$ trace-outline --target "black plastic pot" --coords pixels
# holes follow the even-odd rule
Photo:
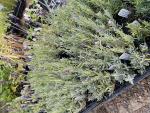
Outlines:
[[[126,83],[121,85],[121,87],[119,86],[120,87],[116,89],[112,95],[111,93],[111,95],[104,98],[100,101],[93,100],[93,102],[92,102],[79,112],[80,113],[87,113],[91,112],[94,108],[103,106],[105,104],[109,102],[115,98],[120,95],[124,92],[125,92],[130,89],[139,82],[146,78],[150,75],[150,69],[147,71],[142,75],[138,75],[135,77],[133,83],[135,84],[131,84],[126,82]]]
[[[145,39],[145,41],[148,47],[148,48],[150,52],[150,36],[147,36]]]
[[[27,35],[27,32],[21,28],[22,24],[23,15],[26,7],[27,7],[27,0],[18,0],[15,7],[11,17],[11,22],[10,31],[13,33],[19,34],[23,34]]]

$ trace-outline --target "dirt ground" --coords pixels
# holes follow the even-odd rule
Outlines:
[[[139,83],[129,90],[125,92],[124,93],[113,100],[106,104],[103,105],[105,106],[99,107],[99,106],[96,108],[91,112],[89,113],[150,113],[150,77],[149,77],[145,79]]]

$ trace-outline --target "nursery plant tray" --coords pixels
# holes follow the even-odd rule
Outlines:
[[[100,101],[96,101],[96,100],[91,103],[88,105],[78,113],[87,113],[91,112],[94,108],[99,107],[100,107],[116,98],[116,97],[120,95],[124,92],[128,91],[130,89],[139,82],[141,81],[149,76],[150,76],[150,69],[149,69],[142,75],[138,75],[134,78],[133,82],[134,84],[127,83],[123,84],[123,86],[114,91],[114,93],[109,96],[108,96],[104,98]]]

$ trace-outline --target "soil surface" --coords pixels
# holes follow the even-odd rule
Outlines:
[[[116,98],[108,103],[103,105],[102,107],[99,106],[89,113],[150,113],[150,77],[149,77],[145,79],[136,85],[132,88],[125,92],[121,95]]]

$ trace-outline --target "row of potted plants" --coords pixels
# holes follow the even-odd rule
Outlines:
[[[41,97],[36,103],[28,103],[21,101],[27,106],[23,109],[18,109],[21,111],[28,112],[71,113],[78,112],[93,100],[101,100],[104,96],[112,94],[115,89],[116,91],[116,80],[120,85],[128,82],[132,84],[135,76],[143,74],[149,66],[149,40],[150,36],[149,29],[150,31],[149,15],[150,5],[149,1],[141,0],[124,1],[120,0],[109,1],[107,0],[68,0],[65,5],[60,7],[46,8],[49,12],[44,13],[44,21],[42,29],[37,38],[37,41],[33,43],[33,48],[30,52],[34,54],[31,64],[34,68],[30,73],[28,79],[31,83],[31,87],[34,91],[34,95],[30,96],[34,98]],[[39,16],[39,13],[33,11],[34,14]],[[52,5],[46,4],[47,7]],[[36,19],[39,20],[38,16]]]

